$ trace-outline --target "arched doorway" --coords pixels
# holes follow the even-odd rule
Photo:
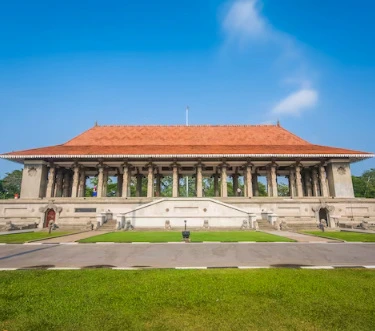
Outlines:
[[[325,226],[329,227],[329,210],[328,212],[327,208],[321,208],[319,211],[319,221],[322,220],[326,221],[325,222]]]
[[[45,218],[44,227],[49,227],[49,223],[51,222],[55,222],[55,218],[56,214],[54,210],[52,209],[48,209],[45,214]]]

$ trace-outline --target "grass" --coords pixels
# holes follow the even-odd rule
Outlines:
[[[329,238],[342,240],[352,242],[375,242],[375,234],[368,233],[344,232],[331,232],[311,231],[304,231],[304,233],[316,235],[317,236]]]
[[[114,232],[100,235],[80,240],[81,243],[104,242],[171,242],[180,242],[182,238],[181,232],[151,232],[146,231],[142,232],[130,231],[132,232]],[[292,242],[294,241],[284,237],[269,234],[261,232],[245,231],[210,232],[203,232],[191,231],[191,242],[214,241],[224,241],[228,242],[245,241],[272,242]]]
[[[12,234],[0,235],[0,243],[24,243],[30,241],[52,237],[55,237],[65,235],[70,233],[72,232],[67,232],[59,231],[57,232],[53,231],[53,232],[49,234],[48,232],[36,232],[22,233]]]
[[[122,270],[97,270],[63,271],[4,271],[0,273],[0,330],[161,330],[375,330],[375,308],[373,300],[375,296],[375,272],[371,270],[348,269],[326,270],[273,269],[263,270],[160,270],[123,271]]]

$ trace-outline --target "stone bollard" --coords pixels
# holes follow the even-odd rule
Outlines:
[[[123,228],[123,225],[124,221],[123,223],[124,215],[122,214],[117,214],[116,219],[117,217],[116,230],[119,230]]]
[[[275,224],[277,221],[278,216],[276,214],[272,213],[268,215],[268,221],[271,225],[275,225]]]
[[[252,213],[250,213],[249,216],[249,220],[250,228],[255,229],[256,229],[256,223],[255,225],[257,217],[256,214]]]

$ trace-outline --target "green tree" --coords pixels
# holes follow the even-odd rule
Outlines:
[[[353,187],[355,196],[356,197],[375,198],[375,169],[371,169],[366,171],[360,176],[352,176]]]
[[[289,190],[289,186],[283,183],[279,183],[281,184],[278,184],[278,196],[288,196],[290,195]]]
[[[268,195],[265,184],[261,183],[263,182],[258,182],[258,186],[259,196],[263,197],[268,196]]]
[[[1,180],[0,187],[0,197],[1,199],[5,199],[14,198],[15,193],[20,194],[21,189],[22,175],[22,170],[14,170],[14,171],[10,173],[6,173],[5,177]]]

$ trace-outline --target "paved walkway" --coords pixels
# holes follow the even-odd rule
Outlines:
[[[354,229],[339,229],[343,232],[350,232],[365,233],[375,234],[375,231],[371,230]]]
[[[36,241],[38,242],[52,244],[64,243],[68,243],[75,242],[79,240],[84,239],[95,236],[107,233],[113,231],[99,231],[101,232],[93,231],[86,231],[88,232],[83,232],[65,236],[59,237],[44,240]]]
[[[323,238],[316,236],[287,231],[262,231],[267,233],[284,237],[294,240],[298,242],[315,243],[322,243],[337,242],[337,240],[331,239]]]
[[[44,266],[61,268],[68,267],[91,267],[110,266],[124,268],[135,268],[216,267],[255,267],[259,266],[268,267],[297,266],[375,266],[375,243],[337,243],[203,243],[147,244],[143,243],[131,244],[45,244],[37,243],[22,245],[0,245],[0,268],[15,268]]]

